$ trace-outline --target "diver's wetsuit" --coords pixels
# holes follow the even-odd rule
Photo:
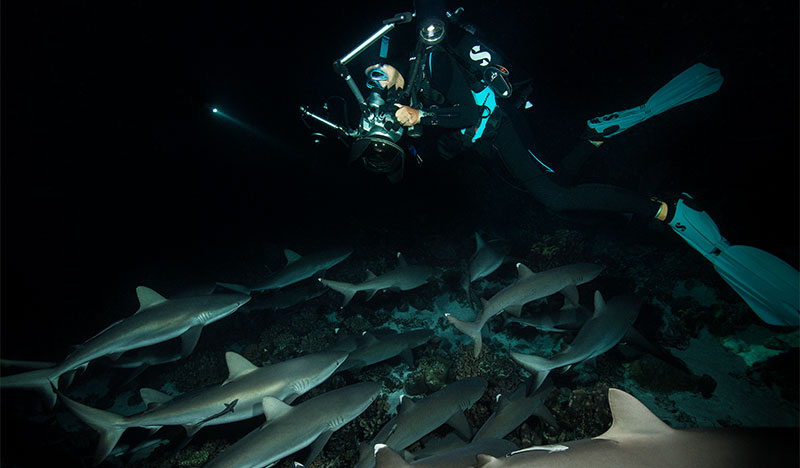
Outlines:
[[[549,209],[556,211],[572,211],[585,210],[622,212],[654,217],[661,203],[628,189],[604,184],[585,184],[569,187],[562,186],[553,181],[546,169],[529,151],[531,144],[530,130],[520,111],[512,106],[499,105],[493,112],[487,129],[474,145],[475,149],[482,153],[496,149],[507,168],[532,195]],[[420,123],[424,125],[458,129],[473,129],[479,124],[485,108],[476,104],[470,89],[470,81],[454,58],[446,50],[434,49],[429,60],[427,74],[429,87],[422,95],[423,110],[434,115],[422,117]],[[462,148],[472,145],[470,131],[465,134],[451,132],[444,137],[445,141],[459,140]],[[440,145],[440,151],[447,150]]]

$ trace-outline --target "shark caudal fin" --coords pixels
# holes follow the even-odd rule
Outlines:
[[[94,458],[94,465],[96,466],[105,459],[115,446],[126,429],[125,421],[124,417],[110,412],[90,407],[72,400],[59,392],[58,395],[59,399],[66,405],[68,409],[80,419],[99,433],[99,439]]]
[[[344,308],[350,301],[358,290],[354,285],[350,283],[327,280],[323,278],[318,278],[319,281],[324,285],[344,295],[343,303],[341,307]]]
[[[482,348],[482,342],[481,331],[482,325],[479,329],[477,322],[468,322],[462,321],[449,314],[445,314],[445,316],[450,323],[454,325],[457,329],[468,336],[473,340],[474,346],[473,356],[477,358],[479,355]]]
[[[539,380],[543,381],[552,369],[556,368],[559,365],[548,359],[533,355],[528,355],[511,351],[508,353],[512,359],[525,369],[531,373],[539,376]]]

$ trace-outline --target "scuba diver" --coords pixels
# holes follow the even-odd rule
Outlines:
[[[708,214],[698,208],[687,193],[675,200],[658,199],[623,187],[595,183],[572,185],[559,183],[555,169],[536,153],[531,131],[520,109],[527,97],[509,99],[513,92],[508,70],[501,64],[500,55],[477,36],[474,27],[460,22],[460,9],[452,14],[444,10],[443,0],[417,0],[416,5],[417,45],[408,60],[390,58],[383,43],[380,56],[366,66],[367,88],[371,90],[376,109],[385,109],[381,120],[371,115],[366,122],[383,122],[379,132],[374,125],[361,125],[370,131],[352,145],[351,162],[360,158],[368,170],[386,173],[394,183],[402,177],[404,151],[396,143],[403,129],[411,136],[436,137],[436,151],[447,160],[469,149],[485,156],[498,157],[522,187],[547,208],[555,212],[574,211],[602,211],[634,214],[666,223],[693,248],[714,264],[716,270],[764,321],[773,325],[800,326],[800,275],[796,269],[771,254],[752,247],[729,244]],[[608,139],[647,119],[679,105],[715,93],[724,81],[719,71],[699,62],[677,76],[659,90],[644,105],[591,119],[587,123],[584,143],[565,157],[558,169],[559,174],[573,175],[593,149]],[[409,22],[408,14],[401,14],[389,21]],[[339,70],[352,89],[351,76]],[[383,34],[380,30],[371,40],[375,41]]]

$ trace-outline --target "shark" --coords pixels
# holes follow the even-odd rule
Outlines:
[[[553,427],[557,427],[556,420],[544,404],[546,399],[554,388],[551,380],[546,380],[540,387],[528,395],[527,385],[523,383],[518,386],[516,390],[509,395],[500,394],[497,398],[497,406],[494,413],[489,417],[473,437],[472,442],[494,438],[503,438],[513,431],[532,415],[536,415]]]
[[[123,416],[82,404],[59,392],[59,397],[71,412],[101,435],[94,457],[95,464],[100,463],[112,450],[127,428],[140,427],[155,429],[170,425],[182,425],[190,437],[205,426],[229,423],[262,415],[262,399],[267,396],[289,403],[323,382],[346,360],[347,352],[325,352],[310,354],[263,367],[257,367],[239,354],[229,351],[225,355],[229,376],[222,384],[173,397],[153,389],[143,388],[139,392],[148,409],[141,413],[129,416]]]
[[[479,453],[471,465],[476,468],[678,468],[692,467],[715,468],[798,467],[797,428],[709,428],[673,429],[657,417],[643,404],[633,396],[619,389],[609,388],[608,399],[613,421],[611,427],[604,433],[591,439],[573,440],[554,445],[529,447],[503,456]]]
[[[375,460],[372,449],[375,444],[382,443],[396,450],[402,450],[447,422],[463,437],[468,440],[472,435],[472,430],[464,414],[484,393],[488,385],[487,381],[480,377],[469,377],[452,383],[437,391],[417,401],[407,398],[403,398],[396,415],[379,431],[370,444],[363,444],[360,448],[360,458],[355,468],[370,468],[374,466]]]
[[[510,323],[516,323],[524,327],[530,327],[535,328],[541,331],[549,332],[562,333],[579,329],[592,315],[592,311],[581,305],[574,306],[567,304],[563,307],[558,309],[538,312],[530,316],[507,316],[505,320],[506,327]]]
[[[376,468],[407,468],[411,467],[422,468],[462,468],[471,466],[478,454],[487,454],[499,457],[517,450],[519,448],[512,442],[504,439],[494,438],[487,438],[444,453],[408,462],[398,453],[384,444],[376,444],[375,449]]]
[[[462,285],[469,301],[472,303],[470,292],[470,284],[489,275],[499,268],[505,261],[510,250],[510,244],[506,241],[501,239],[485,242],[478,232],[475,233],[476,249],[468,264],[467,271],[462,281]]]
[[[250,296],[239,294],[221,294],[197,296],[174,299],[167,299],[148,287],[138,286],[136,292],[140,306],[136,313],[111,325],[79,346],[58,365],[48,369],[41,369],[0,378],[0,388],[11,387],[20,388],[23,384],[42,393],[51,407],[55,404],[55,395],[50,387],[58,388],[59,377],[83,367],[91,361],[108,355],[114,361],[126,351],[144,347],[179,337],[182,343],[181,355],[186,356],[194,349],[204,326],[217,321],[230,315],[250,300]]]
[[[433,275],[434,271],[432,267],[421,265],[409,265],[399,251],[397,254],[398,268],[377,276],[367,268],[367,278],[363,283],[354,284],[321,278],[317,279],[324,285],[342,294],[344,298],[342,309],[346,306],[357,292],[364,290],[367,294],[367,300],[371,299],[378,291],[395,290],[405,291],[413,289],[427,283],[428,279]]]
[[[537,356],[524,354],[511,351],[509,356],[529,372],[546,376],[553,369],[567,367],[601,355],[619,343],[629,330],[637,317],[642,303],[641,299],[630,296],[618,296],[613,298],[606,304],[600,291],[595,291],[594,298],[595,308],[593,316],[583,325],[569,346],[549,359]]]
[[[518,277],[517,281],[499,291],[488,300],[482,300],[483,308],[474,321],[468,322],[460,320],[450,314],[445,314],[448,321],[473,340],[474,346],[473,356],[478,357],[482,347],[481,330],[488,320],[504,311],[508,311],[514,315],[519,316],[523,305],[534,300],[540,299],[559,292],[565,296],[567,302],[574,305],[579,304],[576,286],[589,282],[598,276],[603,270],[603,266],[587,263],[580,263],[563,266],[540,272],[535,274],[526,266],[517,262]]]
[[[266,422],[224,450],[207,464],[204,468],[257,468],[271,466],[285,457],[307,447],[311,446],[305,465],[309,465],[320,452],[329,439],[332,433],[360,415],[380,394],[381,384],[377,382],[362,382],[326,392],[303,402],[293,407],[274,397],[264,397],[261,406],[266,417]]]
[[[411,349],[422,345],[429,341],[434,335],[433,329],[416,329],[401,333],[393,332],[384,334],[377,337],[370,333],[365,333],[361,344],[349,354],[347,361],[336,372],[347,370],[359,370],[364,367],[400,355],[408,362],[412,362]]]
[[[287,263],[282,269],[275,272],[262,282],[251,286],[231,283],[224,283],[218,282],[217,285],[224,288],[245,294],[256,292],[279,289],[311,277],[320,271],[324,271],[336,265],[352,255],[352,249],[331,249],[304,256],[300,255],[289,249],[285,249],[284,253]]]

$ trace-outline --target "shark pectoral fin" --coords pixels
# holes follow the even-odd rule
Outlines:
[[[229,377],[223,382],[222,386],[223,386],[233,381],[258,369],[258,368],[245,358],[234,352],[228,350],[225,355],[229,373]]]
[[[509,313],[516,317],[521,317],[522,305],[513,305],[515,306],[510,306],[505,308],[504,310]]]
[[[262,399],[262,409],[266,418],[266,425],[277,419],[281,418],[286,414],[291,411],[292,407],[278,399],[270,396],[267,396]]]
[[[305,466],[310,466],[313,461],[319,454],[322,450],[330,438],[334,431],[332,430],[328,430],[320,434],[318,438],[311,444],[309,453],[306,459]]]
[[[108,355],[108,358],[112,360],[113,361],[117,361],[121,356],[124,352],[125,351],[119,351],[121,352],[116,352]]]
[[[181,356],[185,357],[191,354],[195,347],[199,339],[202,329],[202,325],[196,325],[188,330],[183,334],[181,336]]]
[[[471,440],[473,431],[463,411],[457,411],[446,423],[453,428],[460,437],[465,440]]]
[[[370,290],[366,290],[367,296],[365,300],[368,301],[374,297],[374,296],[378,291],[378,289],[374,289]]]
[[[384,444],[375,444],[375,468],[407,468],[411,466],[402,456],[390,447]]]
[[[563,288],[560,292],[565,298],[564,307],[577,307],[579,304],[579,296],[577,288],[574,283]]]
[[[139,390],[140,396],[148,409],[159,406],[171,400],[172,396],[153,389],[144,387]]]
[[[205,425],[202,423],[199,424],[184,424],[183,426],[186,432],[187,436],[190,439]]]
[[[401,351],[400,355],[399,355],[402,361],[410,367],[413,368],[414,366],[414,360],[412,350],[407,348],[407,349]]]

